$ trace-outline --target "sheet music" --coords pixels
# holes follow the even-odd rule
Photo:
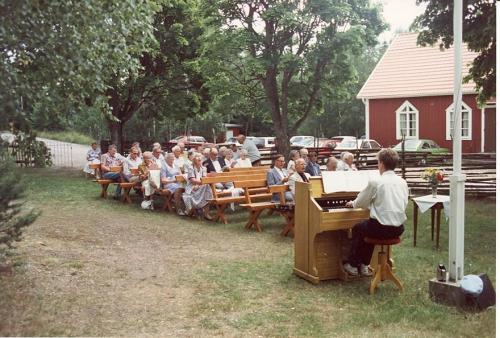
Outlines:
[[[323,171],[322,176],[323,188],[325,193],[348,192],[359,192],[365,188],[370,180],[380,178],[379,170],[363,170],[361,171]]]
[[[155,184],[157,188],[159,188],[161,187],[160,170],[149,170],[149,181]]]

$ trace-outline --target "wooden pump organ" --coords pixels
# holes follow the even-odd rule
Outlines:
[[[360,171],[356,172],[324,172],[322,177],[312,177],[309,183],[296,182],[295,205],[295,235],[294,239],[295,253],[294,273],[300,277],[316,284],[323,280],[334,279],[350,279],[343,269],[342,264],[347,257],[350,247],[350,231],[354,225],[369,218],[369,210],[346,208],[345,205],[348,201],[356,199],[357,195],[367,184],[369,178],[378,175],[378,171]],[[376,267],[378,255],[378,248],[375,248],[372,258],[371,265]]]

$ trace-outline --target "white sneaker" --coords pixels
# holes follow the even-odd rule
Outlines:
[[[178,215],[181,216],[186,216],[187,214],[183,211],[179,209],[177,212]]]
[[[358,270],[357,268],[352,266],[348,263],[345,263],[343,266],[344,269],[349,275],[354,276],[358,276]]]
[[[359,270],[359,271],[362,276],[369,277],[373,275],[373,273],[371,269],[368,265],[361,264]]]

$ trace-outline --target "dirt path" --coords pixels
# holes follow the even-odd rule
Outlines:
[[[283,241],[277,246],[275,241],[259,241],[259,234],[235,232],[202,222],[188,220],[160,213],[148,214],[136,209],[128,209],[125,216],[122,208],[99,213],[54,206],[44,206],[42,215],[26,233],[25,240],[19,244],[16,273],[12,276],[0,276],[0,283],[8,288],[3,291],[9,295],[8,287],[16,287],[28,291],[16,293],[14,298],[8,299],[6,305],[14,310],[0,326],[0,335],[121,335],[204,336],[203,329],[192,320],[201,286],[195,273],[212,262],[247,260],[286,254],[291,248],[290,241]],[[225,329],[223,334],[238,335]],[[12,318],[25,319],[20,324]],[[24,302],[30,306],[19,306],[19,302]]]

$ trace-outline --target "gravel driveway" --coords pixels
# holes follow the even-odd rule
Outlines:
[[[44,142],[51,151],[53,164],[54,167],[83,168],[86,163],[86,154],[90,147],[78,144],[65,142],[37,137],[37,140]]]

